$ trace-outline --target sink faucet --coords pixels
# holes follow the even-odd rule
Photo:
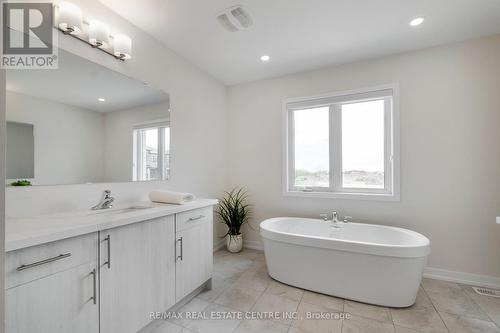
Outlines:
[[[332,219],[330,220],[329,221],[328,214],[320,214],[320,217],[326,222],[330,222],[337,223],[339,222],[338,215],[337,211],[333,211],[332,214]]]
[[[332,222],[334,223],[338,223],[339,221],[338,217],[338,213],[337,211],[333,211],[332,214]]]
[[[112,207],[112,203],[113,203],[115,199],[111,196],[111,191],[109,190],[105,190],[102,195],[102,197],[99,203],[91,208],[93,210],[99,210],[108,209]]]

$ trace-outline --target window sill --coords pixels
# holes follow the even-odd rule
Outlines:
[[[400,198],[399,194],[382,194],[376,193],[377,194],[368,193],[353,193],[331,192],[318,192],[296,191],[288,190],[283,193],[284,196],[292,197],[315,198],[339,199],[356,200],[382,201],[399,202]]]

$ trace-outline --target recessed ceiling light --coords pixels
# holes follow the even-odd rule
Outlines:
[[[268,62],[270,60],[270,56],[266,55],[262,55],[260,58],[261,61],[264,62]]]
[[[98,101],[101,102],[105,102],[105,98],[100,97],[99,99],[98,97]]]
[[[420,25],[424,22],[424,18],[422,17],[418,17],[413,19],[410,21],[410,26],[415,27]]]

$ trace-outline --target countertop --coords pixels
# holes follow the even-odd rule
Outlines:
[[[6,252],[68,238],[148,220],[160,217],[200,208],[216,205],[219,201],[212,199],[195,199],[197,200],[182,205],[164,204],[148,202],[133,202],[116,204],[113,208],[105,210],[95,211],[90,210],[43,215],[19,218],[7,218],[6,223],[5,250]],[[120,211],[130,207],[148,207],[145,209],[140,209],[132,211]]]

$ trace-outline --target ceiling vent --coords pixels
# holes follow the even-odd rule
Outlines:
[[[237,5],[226,9],[217,15],[217,19],[220,24],[227,30],[231,32],[234,32],[246,29],[253,25],[253,21],[251,17],[247,11],[241,6]]]

